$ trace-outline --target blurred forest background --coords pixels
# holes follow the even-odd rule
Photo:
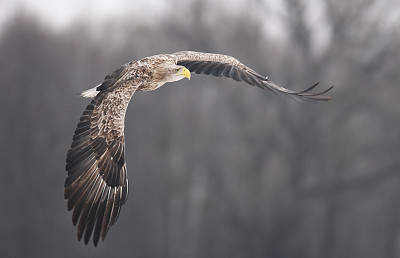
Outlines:
[[[1,135],[0,160],[2,168],[0,228],[0,252],[2,257],[328,257],[400,257],[400,3],[395,0],[376,1],[368,0],[329,0],[233,1],[236,5],[209,0],[193,1],[161,1],[154,11],[126,10],[123,15],[85,17],[85,10],[80,10],[79,18],[60,28],[35,11],[21,5],[3,19],[0,32],[0,97]],[[110,230],[106,240],[96,248],[79,242],[63,197],[66,153],[71,143],[73,133],[82,111],[89,102],[75,94],[95,85],[121,64],[153,54],[174,52],[181,50],[207,51],[232,55],[277,83],[297,91],[320,80],[322,87],[336,85],[331,94],[333,100],[326,103],[302,103],[226,79],[198,75],[152,92],[135,94],[128,109],[126,120],[126,158],[130,181],[130,195],[117,222]]]

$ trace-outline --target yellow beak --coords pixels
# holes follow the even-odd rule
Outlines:
[[[187,68],[183,68],[181,72],[180,70],[179,74],[178,72],[177,75],[180,75],[189,79],[190,80],[191,75],[189,70]]]

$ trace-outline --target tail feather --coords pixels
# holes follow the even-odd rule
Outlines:
[[[85,98],[92,98],[96,96],[99,92],[96,88],[100,85],[96,86],[90,89],[84,91],[78,94],[81,96]]]

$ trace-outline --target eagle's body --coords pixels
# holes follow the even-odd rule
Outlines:
[[[65,197],[68,201],[68,210],[73,210],[73,222],[75,226],[78,222],[78,240],[83,236],[87,244],[92,234],[95,246],[100,238],[104,239],[110,226],[117,220],[121,207],[128,198],[128,184],[124,146],[124,123],[126,110],[132,96],[137,91],[150,91],[158,88],[167,82],[177,81],[185,77],[190,78],[190,72],[215,75],[219,77],[223,76],[258,87],[311,100],[329,100],[329,98],[321,95],[328,91],[331,87],[324,91],[315,93],[309,93],[317,84],[299,92],[295,92],[279,86],[275,84],[266,77],[262,76],[232,57],[224,55],[185,51],[172,54],[165,54],[148,57],[123,65],[105,78],[103,83],[80,94],[85,97],[95,97],[83,113],[77,126],[70,149],[67,155],[67,166],[68,176],[65,183]]]

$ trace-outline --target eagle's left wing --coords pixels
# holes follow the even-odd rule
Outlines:
[[[250,85],[259,87],[263,89],[268,89],[274,92],[278,92],[302,98],[308,100],[329,100],[330,97],[322,95],[332,89],[333,85],[325,90],[318,92],[309,92],[318,85],[318,83],[298,92],[287,89],[276,84],[267,78],[259,74],[239,61],[235,58],[230,56],[218,54],[189,51],[182,51],[170,55],[175,58],[177,64],[185,67],[196,74],[200,74],[213,75],[219,77],[225,76],[225,77],[233,79],[237,81],[243,81]]]

